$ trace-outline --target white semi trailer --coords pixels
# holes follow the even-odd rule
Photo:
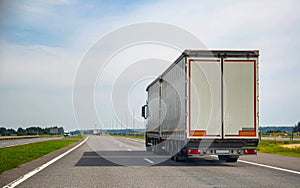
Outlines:
[[[147,120],[145,141],[147,150],[157,153],[170,153],[173,160],[177,161],[186,158],[195,157],[205,155],[218,155],[219,159],[228,162],[236,162],[239,156],[243,155],[256,154],[259,141],[258,131],[259,119],[258,65],[259,51],[235,51],[229,50],[225,51],[221,50],[210,51],[200,50],[185,50],[179,58],[165,71],[146,88],[148,95],[148,99],[146,103],[142,108],[142,116]]]

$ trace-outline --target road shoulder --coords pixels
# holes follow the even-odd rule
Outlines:
[[[65,152],[79,144],[80,144],[81,141],[79,141],[63,148],[57,150],[49,153],[39,158],[23,164],[17,167],[6,171],[1,174],[0,175],[0,187],[2,187],[15,180],[31,171],[47,162]]]
[[[300,171],[300,158],[296,157],[286,156],[281,155],[264,153],[258,152],[258,154],[253,156],[244,156],[239,158],[242,160],[243,160],[261,164],[277,167],[282,168],[288,169],[289,170]]]

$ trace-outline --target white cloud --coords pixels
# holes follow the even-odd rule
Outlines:
[[[76,71],[81,57],[77,54],[67,49],[51,47],[36,45],[28,46],[24,46],[6,43],[2,41],[1,45],[0,60],[1,58],[0,71],[0,83],[5,84],[12,84],[10,85],[19,84],[42,85],[50,85],[59,87],[64,86],[72,87],[72,86]]]
[[[291,106],[289,110],[294,112],[299,110],[295,107],[300,105],[298,98],[300,95],[297,85],[300,85],[300,78],[289,75],[291,69],[296,69],[300,70],[298,58],[295,55],[300,48],[298,34],[300,30],[298,26],[300,22],[299,1],[234,1],[227,3],[220,4],[220,1],[207,2],[190,1],[186,2],[172,1],[165,1],[152,4],[147,3],[138,7],[122,19],[123,15],[99,20],[98,24],[87,23],[87,27],[91,42],[105,27],[108,31],[113,26],[117,28],[124,25],[138,22],[149,21],[155,21],[174,24],[186,29],[199,38],[210,48],[225,49],[256,49],[260,50],[260,64],[261,124],[273,123],[280,124],[292,124],[297,118],[296,113],[285,113],[282,117],[277,119],[278,115],[278,111],[270,110],[275,108],[280,109],[286,108],[286,103],[291,104],[286,100],[294,101],[295,105]],[[107,24],[101,24],[102,21]],[[106,23],[109,19],[109,24]]]
[[[270,110],[275,108],[279,109],[286,108],[284,104],[294,102],[295,106],[300,106],[298,98],[300,78],[295,76],[300,71],[291,73],[291,70],[299,70],[299,61],[297,55],[300,49],[299,36],[300,29],[298,25],[300,21],[299,1],[200,1],[168,1],[148,2],[134,6],[129,12],[122,12],[99,17],[85,16],[80,17],[74,10],[68,10],[67,8],[72,2],[62,0],[58,2],[49,1],[35,6],[20,5],[19,14],[24,16],[24,20],[47,29],[51,32],[65,31],[63,38],[70,37],[68,44],[62,47],[53,47],[38,45],[29,45],[25,46],[1,42],[0,47],[0,84],[47,85],[57,87],[71,88],[78,65],[85,53],[98,39],[113,30],[129,24],[148,21],[154,21],[173,24],[183,28],[195,35],[205,43],[208,48],[227,49],[260,49],[261,107],[261,120],[262,124],[275,123],[278,111]],[[291,124],[296,118],[296,113],[286,113],[278,120],[276,124]],[[58,5],[67,6],[65,14],[57,14],[54,8]],[[296,107],[291,106],[289,111],[297,111]],[[167,57],[172,61],[177,57]],[[104,79],[110,82],[109,75]],[[18,104],[15,104],[14,108],[18,108]],[[45,109],[45,113],[49,112]]]

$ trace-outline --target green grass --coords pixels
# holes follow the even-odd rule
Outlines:
[[[4,148],[0,148],[0,174],[5,171],[16,167],[22,164],[40,157],[46,154],[61,148],[69,145],[78,141],[79,140],[71,139],[63,139],[59,140],[53,140],[22,145]]]
[[[300,157],[300,148],[286,148],[282,147],[282,145],[289,144],[300,144],[300,142],[298,141],[281,141],[265,140],[261,140],[259,145],[258,148],[260,152],[267,153],[283,155],[288,156]]]
[[[48,138],[55,137],[59,137],[64,136],[60,134],[54,135],[50,135],[46,134],[44,135],[38,135],[39,138]],[[33,136],[34,136],[34,135],[33,134]]]
[[[83,135],[79,134],[78,135],[74,135],[66,137],[67,138],[71,138],[74,139],[72,138],[79,139],[83,139],[84,138]]]

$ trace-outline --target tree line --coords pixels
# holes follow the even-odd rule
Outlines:
[[[295,132],[300,132],[300,122],[298,122],[295,126],[293,130]]]
[[[11,128],[7,129],[4,127],[0,127],[0,135],[3,136],[11,136],[15,135],[19,136],[30,135],[44,135],[51,134],[50,130],[56,129],[58,132],[58,134],[64,134],[64,130],[63,127],[60,127],[55,126],[51,127],[47,127],[45,128],[37,127],[29,127],[25,129],[24,129],[20,127],[16,130],[15,130]]]

